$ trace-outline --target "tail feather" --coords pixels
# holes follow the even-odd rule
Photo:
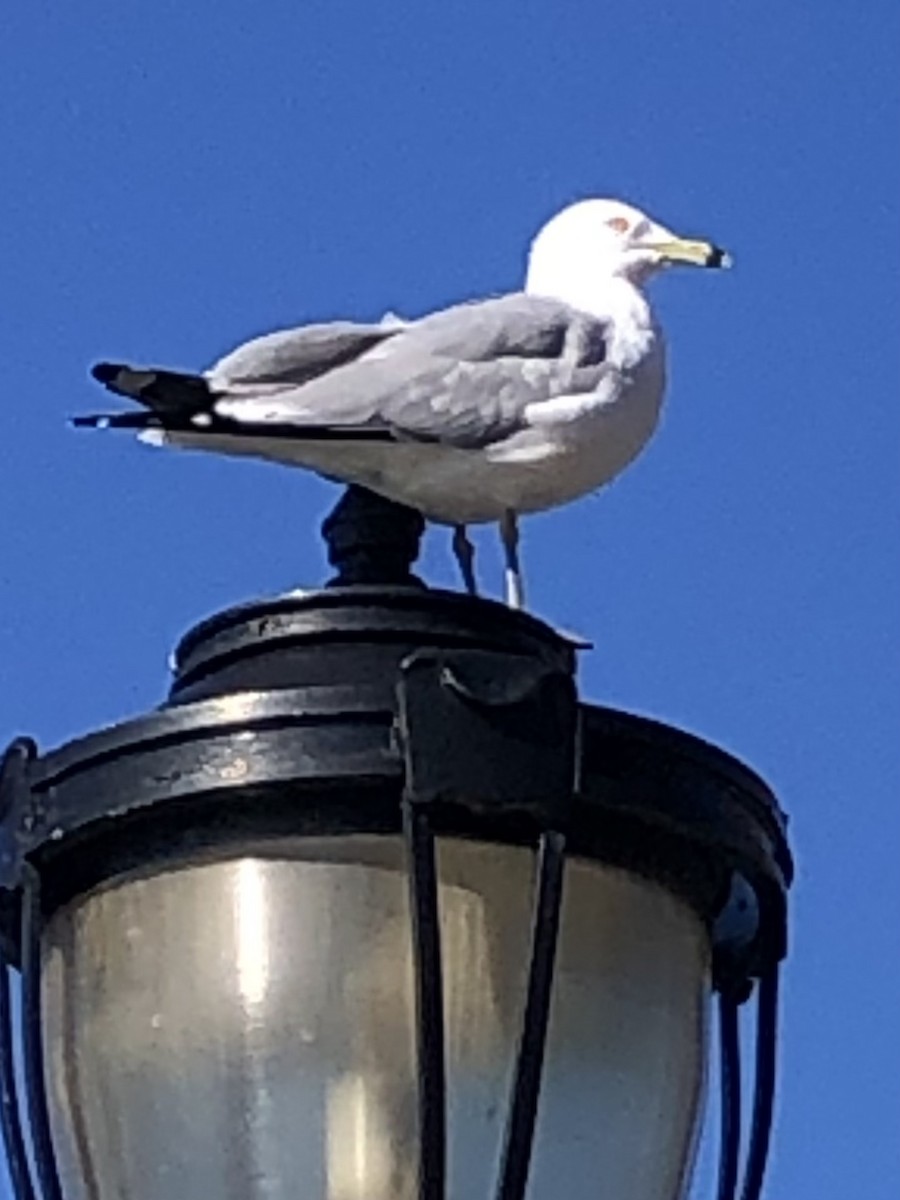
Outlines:
[[[92,368],[92,376],[110,391],[136,401],[145,406],[143,411],[78,415],[70,420],[74,427],[102,429],[129,429],[147,433],[145,440],[157,440],[154,434],[167,435],[189,434],[194,438],[204,434],[245,440],[364,441],[385,442],[395,440],[390,428],[377,426],[343,426],[294,424],[287,422],[239,420],[216,413],[214,407],[217,396],[203,376],[153,368],[139,369],[125,364],[102,362]]]
[[[92,376],[111,392],[132,399],[161,414],[169,413],[187,416],[208,411],[214,398],[206,379],[198,375],[159,369],[141,369],[118,363],[100,362],[92,368]]]

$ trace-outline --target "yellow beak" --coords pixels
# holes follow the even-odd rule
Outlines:
[[[726,251],[707,241],[676,238],[670,241],[650,244],[649,248],[657,252],[667,262],[685,264],[708,268],[726,268],[731,266],[732,260]]]

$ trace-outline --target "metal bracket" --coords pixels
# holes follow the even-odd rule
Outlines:
[[[533,660],[481,650],[440,651],[418,650],[402,662],[398,690],[397,738],[405,767],[405,800],[416,805],[450,803],[489,813],[494,806],[539,820],[543,829],[566,829],[577,783],[579,709],[574,681],[569,673]]]
[[[37,755],[37,745],[32,739],[22,737],[14,740],[7,748],[0,759],[0,948],[7,961],[15,965],[19,963],[18,934],[21,917],[21,887],[24,864],[22,833],[30,830],[36,822],[29,776],[30,767]]]

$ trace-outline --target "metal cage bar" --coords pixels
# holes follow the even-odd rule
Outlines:
[[[42,923],[40,878],[34,867],[27,867],[22,892],[22,969],[21,1022],[23,1045],[23,1079],[36,1171],[42,1200],[63,1200],[51,1135],[44,1074],[41,991],[41,947]]]
[[[754,1097],[750,1135],[741,1200],[760,1200],[767,1163],[773,1117],[777,1067],[777,1035],[779,970],[777,962],[759,981],[757,999],[755,1071]]]
[[[403,807],[405,840],[408,870],[416,1003],[416,1043],[418,1055],[419,1169],[419,1200],[444,1200],[446,1176],[446,1093],[442,969],[436,858],[433,831],[428,813],[405,801]]]
[[[527,1186],[537,1114],[549,1017],[564,879],[565,857],[565,837],[561,832],[549,831],[541,835],[536,876],[530,964],[526,999],[506,1127],[496,1200],[522,1200]]]
[[[7,1164],[14,1196],[19,1200],[36,1200],[27,1150],[23,1133],[15,1071],[15,1060],[13,1050],[13,1021],[8,961],[0,948],[0,1120],[7,1157]]]
[[[738,1189],[741,1142],[741,1071],[738,1003],[732,993],[726,992],[719,995],[718,1018],[720,1056],[720,1156],[716,1200],[734,1200]]]

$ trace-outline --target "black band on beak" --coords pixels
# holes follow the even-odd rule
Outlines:
[[[720,247],[712,246],[709,255],[707,259],[706,266],[712,268],[723,268],[729,266],[731,261],[730,255]]]

